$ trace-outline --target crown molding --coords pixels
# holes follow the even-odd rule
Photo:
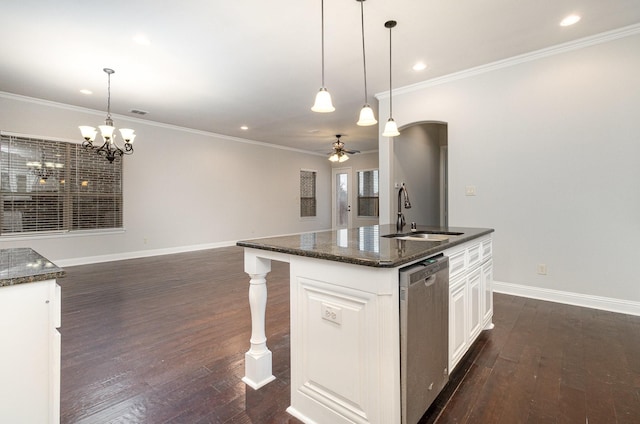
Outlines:
[[[406,86],[393,89],[394,95],[405,94],[421,90],[426,88],[476,76],[482,74],[536,60],[580,49],[639,34],[640,34],[640,24],[632,25],[572,41],[527,53],[502,60],[471,68],[443,76],[427,80]],[[389,91],[375,94],[375,98],[381,100],[389,98]]]
[[[189,133],[206,137],[216,138],[229,141],[254,145],[271,148],[318,156],[326,156],[325,154],[311,151],[273,144],[255,140],[247,139],[201,130],[195,129],[169,124],[122,115],[111,113],[113,119],[118,121],[125,120],[134,123]],[[38,105],[94,115],[104,117],[106,112],[57,102],[36,98],[5,92],[0,91],[0,98],[29,103]],[[62,141],[73,141],[66,139],[59,139]],[[14,135],[25,135],[19,134],[11,133]],[[53,139],[48,136],[44,138]]]

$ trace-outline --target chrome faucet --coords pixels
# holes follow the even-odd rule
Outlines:
[[[404,192],[404,205],[405,209],[411,208],[411,204],[409,198],[408,192],[404,183],[403,182],[398,194],[398,213],[397,222],[396,229],[397,227],[397,232],[401,232],[405,224],[405,220],[404,216],[402,212],[402,196]]]

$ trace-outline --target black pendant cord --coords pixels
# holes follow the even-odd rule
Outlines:
[[[393,116],[392,109],[392,55],[392,28],[396,26],[397,22],[392,20],[385,23],[385,27],[389,28],[389,66],[390,70],[389,74],[390,100],[390,120]]]
[[[368,105],[367,77],[366,62],[365,45],[364,22],[364,17],[363,6],[364,0],[359,0],[361,7],[361,22],[362,44],[363,57],[364,75],[364,92],[365,96],[364,101],[364,105]]]
[[[324,59],[325,55],[324,42],[324,0],[321,0],[321,51],[322,57],[321,62],[322,60],[322,88],[325,88],[325,66]]]

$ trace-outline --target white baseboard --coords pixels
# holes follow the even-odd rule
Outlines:
[[[224,247],[235,246],[238,240],[233,241],[225,241],[219,242],[168,248],[126,252],[116,254],[102,255],[87,257],[54,260],[55,265],[62,268],[66,267],[106,262],[164,255]],[[304,233],[292,233],[268,236],[271,237],[286,236],[304,234]],[[327,229],[321,229],[309,232],[329,230]]]
[[[58,260],[54,261],[56,265],[63,268],[73,266],[90,264],[123,260],[164,255],[202,250],[223,247],[234,246],[236,241],[221,242],[169,248],[148,250],[127,252],[116,254],[104,255]]]
[[[625,300],[555,290],[509,283],[496,281],[492,281],[493,292],[560,303],[621,313],[640,316],[640,302],[629,301]]]

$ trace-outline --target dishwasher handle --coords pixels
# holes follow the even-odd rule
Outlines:
[[[422,281],[424,281],[424,283],[425,287],[429,287],[436,283],[436,276],[437,275],[433,274]]]

